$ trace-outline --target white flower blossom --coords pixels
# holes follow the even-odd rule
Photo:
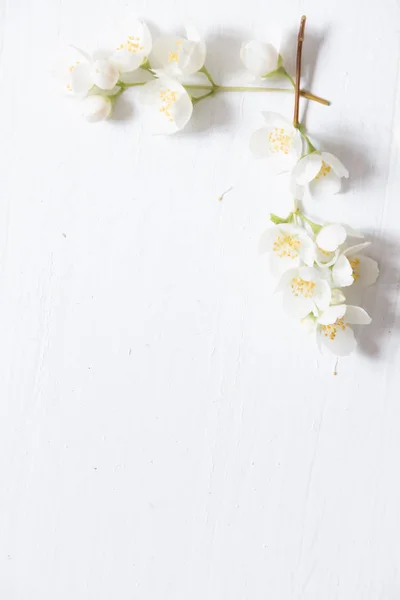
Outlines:
[[[349,178],[349,172],[338,158],[331,153],[314,151],[300,159],[292,171],[292,182],[297,186],[303,187],[309,185],[311,193],[320,197],[326,195],[335,194],[339,192],[341,187],[341,178]]]
[[[144,85],[140,93],[140,99],[142,103],[146,108],[148,113],[151,118],[151,126],[154,133],[163,134],[172,134],[182,129],[189,122],[193,109],[193,104],[188,94],[183,86],[175,80],[161,76],[160,78]]]
[[[137,20],[130,21],[128,20],[120,26],[117,34],[118,40],[116,47],[109,56],[110,63],[122,74],[130,73],[138,69],[147,60],[152,48],[152,36],[147,26],[143,21]]]
[[[345,305],[341,305],[331,306],[321,313],[315,322],[315,326],[318,345],[325,347],[334,354],[339,357],[348,355],[352,353],[357,345],[351,324],[364,325],[371,323],[371,318],[365,310],[357,306]]]
[[[193,28],[186,28],[186,37],[170,36],[163,36],[155,40],[153,46],[149,59],[152,68],[158,76],[164,76],[173,78],[181,81],[203,69],[206,57],[206,46]]]
[[[320,272],[316,268],[304,266],[296,269],[290,269],[283,275],[277,288],[277,291],[283,291],[283,306],[288,313],[297,318],[301,319],[312,313],[316,316],[322,311],[326,310],[329,306],[331,299],[331,288],[328,282],[322,277]]]
[[[112,111],[112,103],[111,99],[107,96],[103,95],[90,95],[83,100],[82,104],[83,110],[82,108],[83,115],[87,121],[92,123],[100,121],[108,118]]]
[[[81,98],[86,97],[95,85],[103,91],[109,91],[114,89],[119,79],[119,71],[109,61],[103,58],[97,58],[95,54],[91,55],[78,48],[70,48],[66,58],[59,67],[59,73],[64,82],[66,90]]]
[[[96,55],[90,55],[81,49],[70,47],[62,58],[59,60],[56,68],[57,74],[64,84],[64,89],[80,98],[86,97],[95,86],[101,90],[106,92],[114,90],[119,78],[119,72],[109,61],[103,58],[97,58]]]
[[[304,229],[289,223],[283,223],[267,229],[261,237],[260,244],[260,252],[270,253],[270,265],[273,273],[280,275],[287,270],[297,267],[303,264],[310,266],[314,265],[315,255],[315,244]]]
[[[267,76],[276,71],[280,65],[280,57],[278,52],[272,44],[268,43],[263,43],[256,41],[249,41],[242,44],[240,52],[240,57],[246,69],[256,77],[262,77]]]
[[[253,154],[260,158],[268,158],[268,164],[275,172],[279,172],[291,171],[301,155],[302,149],[302,142],[300,133],[289,120],[277,113],[271,112],[263,112],[265,122],[264,126],[253,133],[250,140],[250,148]]]
[[[347,232],[343,225],[337,224],[329,224],[322,227],[316,237],[316,263],[321,267],[331,267],[336,261],[340,252],[339,247],[343,244],[347,237]]]
[[[370,242],[366,242],[346,248],[337,259],[332,268],[332,278],[334,283],[341,287],[346,287],[353,284],[365,287],[369,286],[375,283],[379,274],[379,270],[378,263],[373,259],[362,254],[363,250],[370,245]]]

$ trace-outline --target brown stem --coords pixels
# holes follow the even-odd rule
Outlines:
[[[300,96],[313,101],[317,102],[326,106],[330,106],[330,101],[327,100],[313,94],[304,90],[300,90]]]
[[[306,16],[302,16],[298,36],[297,52],[296,61],[296,72],[295,91],[294,108],[294,112],[293,123],[294,127],[298,128],[299,124],[299,112],[300,90],[301,69],[302,53],[302,48],[304,37],[304,33],[306,20]]]

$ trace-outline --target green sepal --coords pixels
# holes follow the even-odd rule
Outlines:
[[[286,76],[286,72],[281,63],[280,62],[281,57],[279,56],[277,67],[276,69],[266,74],[262,75],[262,78],[268,78],[276,76],[282,75]]]
[[[290,223],[291,222],[293,218],[293,214],[291,213],[286,218],[282,218],[272,213],[270,213],[270,219],[273,223],[277,225],[282,224]]]
[[[146,70],[151,70],[151,66],[149,61],[146,57],[140,66],[141,69]]]

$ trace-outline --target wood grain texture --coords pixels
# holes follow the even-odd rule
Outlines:
[[[269,176],[264,163],[252,160],[248,152],[249,133],[260,125],[262,108],[293,114],[292,96],[228,95],[201,102],[187,131],[172,139],[149,137],[139,120],[135,91],[127,93],[112,122],[90,127],[75,114],[75,105],[60,98],[48,73],[56,51],[65,43],[88,44],[130,8],[124,0],[0,0],[0,194],[0,597],[5,600],[395,600],[400,597],[400,484],[400,402],[399,290],[400,282],[400,87],[399,78],[400,2],[283,0],[279,3],[177,0],[137,0],[133,8],[157,30],[175,31],[189,15],[207,37],[210,69],[218,81],[235,81],[241,40],[264,37],[272,22],[284,24],[291,32],[293,65],[298,20],[304,12],[308,19],[302,64],[308,89],[332,100],[332,107],[300,103],[313,139],[342,158],[353,176],[342,196],[306,206],[312,216],[347,222],[373,237],[372,254],[381,264],[379,284],[365,293],[364,304],[374,317],[373,324],[362,332],[358,354],[339,363],[338,376],[333,378],[334,359],[319,356],[313,344],[284,315],[257,245],[270,211],[284,213],[289,200],[285,180]],[[231,185],[235,187],[220,203],[216,198]]]

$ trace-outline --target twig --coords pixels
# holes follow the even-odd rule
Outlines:
[[[306,16],[302,16],[298,36],[297,52],[296,63],[296,72],[295,91],[294,108],[294,112],[293,123],[294,127],[298,128],[299,124],[299,112],[300,90],[301,69],[302,55],[302,49],[304,38],[304,33],[306,21]]]

